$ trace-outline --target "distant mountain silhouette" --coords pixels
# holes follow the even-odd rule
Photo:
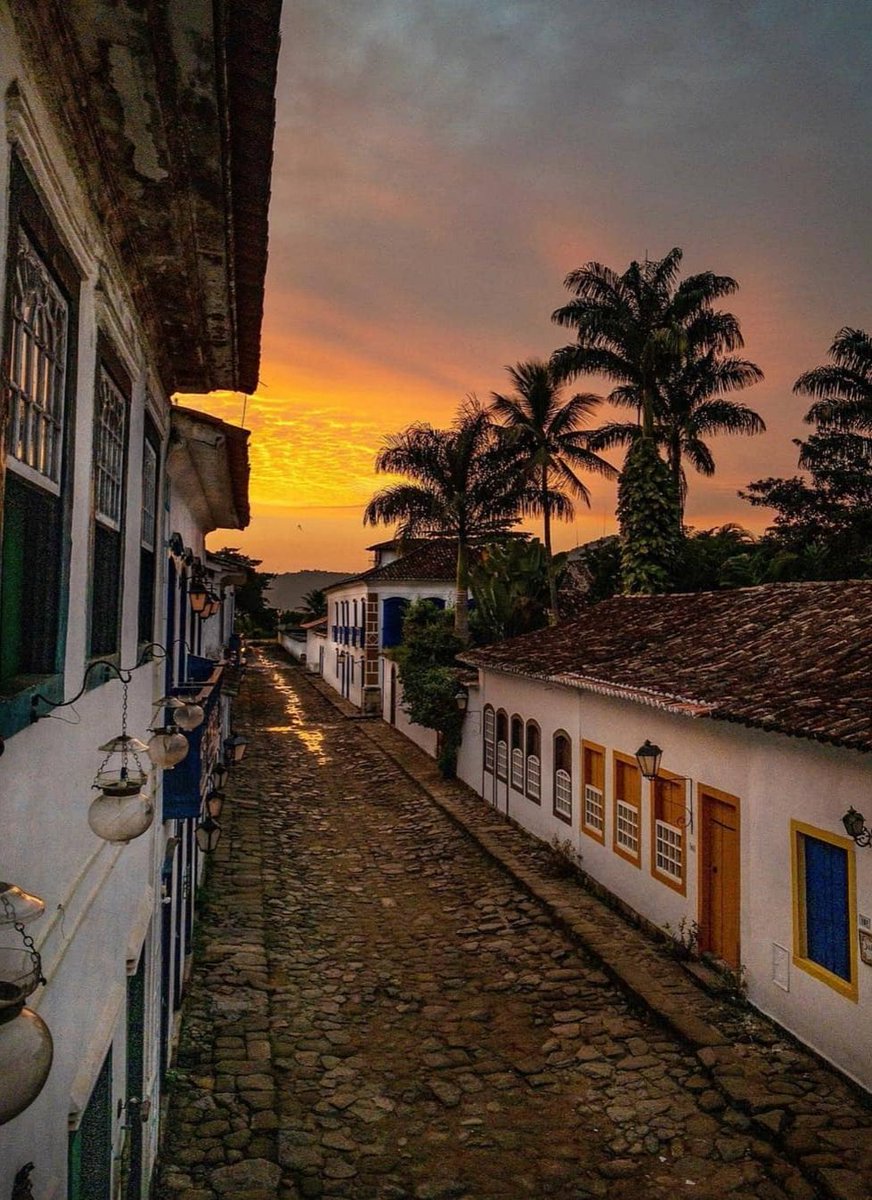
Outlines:
[[[311,570],[303,570],[277,574],[267,594],[267,602],[281,610],[294,610],[302,607],[304,595],[312,590],[326,587],[349,577],[356,572],[335,572]]]

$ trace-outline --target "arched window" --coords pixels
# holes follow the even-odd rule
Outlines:
[[[554,737],[554,770],[553,793],[553,814],[570,824],[572,817],[571,743],[569,738],[564,732],[557,732]]]
[[[508,718],[505,710],[498,710],[496,717],[496,771],[498,778],[504,780],[508,779]]]
[[[514,789],[522,792],[524,787],[524,754],[523,743],[524,733],[523,720],[515,714],[511,721],[511,784]]]
[[[429,596],[425,598],[426,602],[432,604],[437,608],[441,610],[445,610],[445,602],[444,598],[437,596]]]
[[[483,762],[485,771],[492,772],[494,768],[495,746],[495,714],[492,706],[486,706],[483,711]]]
[[[526,795],[536,803],[540,803],[541,793],[541,734],[538,724],[534,721],[528,721],[526,727]]]

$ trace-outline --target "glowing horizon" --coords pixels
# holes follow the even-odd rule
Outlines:
[[[246,403],[246,426],[251,429],[251,527],[212,535],[211,544],[237,544],[272,570],[357,570],[366,563],[365,548],[387,532],[362,525],[359,515],[373,491],[387,482],[372,471],[381,438],[419,419],[446,426],[464,395],[504,390],[506,364],[548,354],[569,339],[549,318],[565,299],[564,274],[593,258],[622,271],[631,259],[684,247],[683,274],[710,269],[737,277],[741,291],[726,305],[741,318],[746,356],[763,368],[767,379],[737,397],[762,414],[769,432],[757,438],[720,438],[711,443],[718,469],[713,480],[689,476],[688,523],[702,529],[733,520],[755,531],[766,525],[766,514],[737,499],[736,491],[755,478],[797,474],[795,438],[805,436],[805,403],[790,391],[799,373],[823,362],[835,331],[848,324],[868,327],[870,256],[866,218],[871,166],[852,149],[870,141],[870,104],[862,46],[872,31],[872,7],[848,0],[835,11],[800,12],[775,0],[760,0],[751,10],[682,0],[668,30],[656,11],[550,0],[545,13],[507,3],[372,0],[368,3],[303,1],[287,7],[279,87],[261,386]],[[558,549],[614,531],[614,487],[592,478],[592,509],[554,532]],[[183,400],[239,424],[243,398],[221,393]],[[608,391],[602,380],[578,380],[578,390]]]

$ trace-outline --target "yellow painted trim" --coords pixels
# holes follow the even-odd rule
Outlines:
[[[682,839],[682,878],[678,880],[657,870],[656,863],[656,829],[655,786],[654,781],[649,781],[648,791],[650,815],[650,864],[652,877],[682,895],[686,895],[686,885],[688,870],[688,836],[686,827],[681,827]],[[662,768],[658,774],[667,781],[684,785],[684,808],[686,813],[689,780]]]
[[[707,812],[705,803],[706,797],[734,808],[738,849],[737,877],[735,881],[738,910],[737,962],[730,965],[737,969],[741,964],[743,908],[742,899],[743,864],[742,855],[742,819],[740,798],[698,781],[696,787],[696,819],[698,823],[697,884],[698,923],[700,928],[700,945],[703,950],[710,948],[708,944],[711,934],[706,906],[707,891],[705,872],[709,862],[710,845],[706,841],[705,833]]]
[[[606,819],[608,807],[606,796],[606,747],[588,740],[582,739],[581,746],[581,789],[579,799],[581,829],[588,837],[604,846],[606,841]],[[585,811],[584,796],[584,789],[588,781],[585,771],[585,749],[600,755],[602,760],[603,830],[599,831],[592,827],[585,824],[584,815]]]
[[[795,966],[853,1002],[858,1002],[858,975],[856,865],[853,840],[795,820],[791,820],[790,827],[792,869],[791,874],[793,922],[793,951],[792,960]],[[800,852],[800,840],[801,836],[809,836],[844,849],[847,853],[848,926],[849,942],[850,980],[844,979],[809,959],[807,953],[804,894],[805,890],[804,856]]]
[[[638,763],[635,757],[615,750],[613,754],[612,785],[612,810],[613,826],[612,849],[615,854],[641,870],[642,844],[642,779]],[[639,852],[637,856],[632,855],[617,843],[617,806],[618,798],[616,788],[617,771],[616,767],[619,762],[631,767],[636,771],[639,779],[639,802],[637,807],[639,836]],[[626,803],[626,798],[620,797]]]

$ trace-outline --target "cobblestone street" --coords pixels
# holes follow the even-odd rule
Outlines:
[[[350,719],[281,656],[266,651],[249,672],[238,706],[238,725],[253,737],[248,758],[232,779],[222,842],[208,884],[163,1153],[159,1197],[184,1200],[296,1198],[438,1198],[735,1197],[739,1200],[813,1200],[814,1196],[868,1197],[850,1149],[869,1137],[868,1109],[840,1080],[771,1036],[754,1053],[767,1060],[780,1056],[775,1102],[756,1106],[717,1077],[719,1048],[693,1046],[632,998],[535,897],[464,832],[380,745],[375,722]],[[547,871],[548,854],[511,830],[534,868]]]

